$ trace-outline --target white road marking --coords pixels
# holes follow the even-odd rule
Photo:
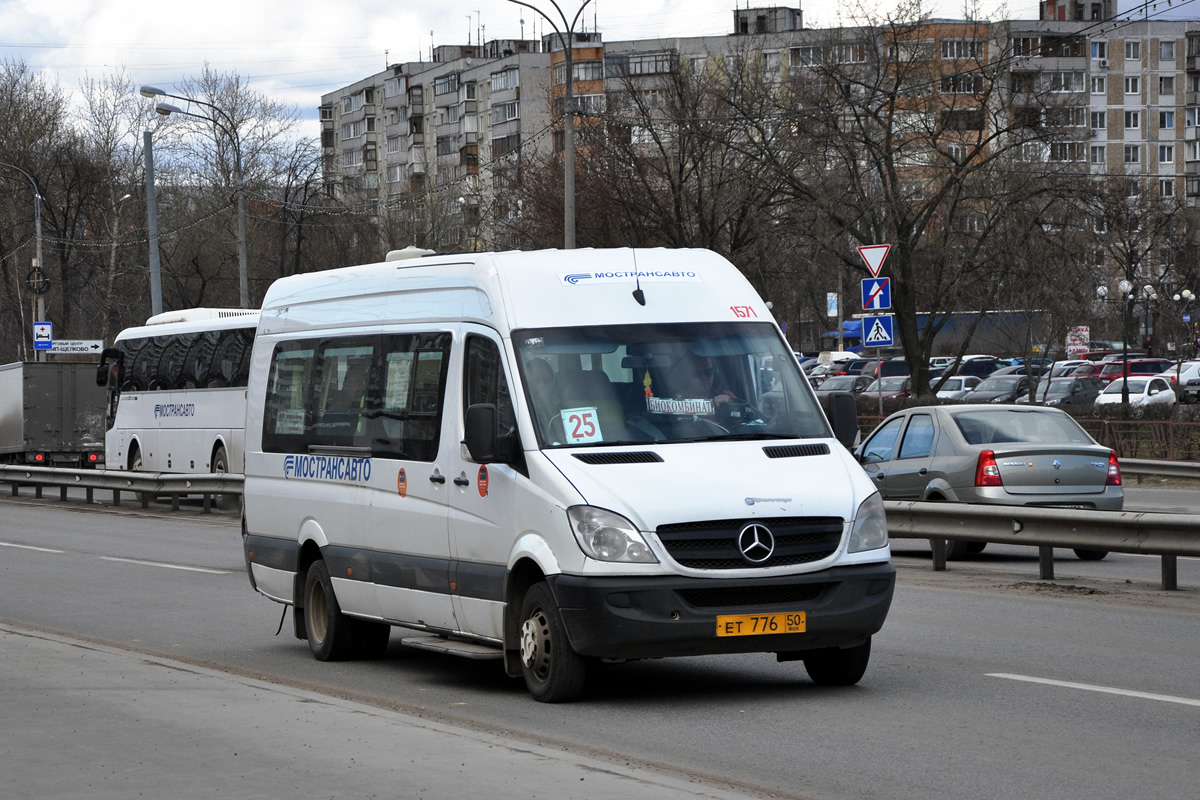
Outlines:
[[[1200,707],[1200,699],[1195,699],[1101,686],[1020,675],[999,673],[988,673],[987,676],[1019,681],[1119,695],[1124,696]]]
[[[112,557],[108,557],[100,556],[101,560],[103,560],[149,566],[219,575],[226,574],[231,574],[231,571],[194,567],[167,563]]]
[[[0,546],[7,547],[31,550],[41,552],[60,554],[64,553],[66,551],[26,545],[6,542],[0,542]]]

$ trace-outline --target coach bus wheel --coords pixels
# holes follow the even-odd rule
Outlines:
[[[228,465],[228,458],[226,450],[223,446],[218,446],[212,460],[212,467],[211,472],[214,474],[226,474],[229,472]],[[214,497],[214,503],[217,508],[224,510],[231,510],[237,507],[238,495],[226,493],[224,494],[216,494]]]
[[[869,637],[863,644],[846,649],[832,648],[817,650],[804,656],[804,665],[810,677],[816,684],[824,686],[847,686],[857,684],[865,673],[869,661],[871,641]]]
[[[527,688],[536,700],[548,703],[570,701],[581,693],[586,675],[586,663],[570,646],[560,614],[548,585],[543,581],[530,587],[522,602],[520,638],[520,654]]]
[[[128,471],[141,471],[143,468],[143,461],[139,446],[135,445],[132,448],[128,458]]]
[[[1104,559],[1108,554],[1108,551],[1087,549],[1074,549],[1075,553],[1080,560],[1092,561]]]
[[[309,645],[314,657],[321,661],[337,661],[348,657],[353,643],[353,620],[342,614],[327,568],[323,560],[317,560],[310,565],[306,574],[304,594],[305,604],[305,619]]]

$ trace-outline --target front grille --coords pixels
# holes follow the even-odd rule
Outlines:
[[[715,608],[728,609],[742,607],[755,607],[804,604],[811,602],[820,596],[831,584],[821,584],[733,587],[727,588],[678,590],[677,595],[690,606],[698,609]]]
[[[808,563],[821,560],[833,554],[840,544],[844,521],[836,517],[788,517],[782,518],[721,520],[662,525],[655,531],[670,556],[682,566],[698,569],[728,570],[758,567],[766,568]],[[751,522],[763,525],[771,531],[775,540],[774,552],[765,562],[756,564],[744,560],[738,548],[738,537],[743,528]]]
[[[643,452],[634,452],[594,453],[573,454],[575,458],[589,464],[598,465],[644,463],[653,463],[664,461],[657,453],[647,451]]]
[[[806,444],[804,445],[769,446],[763,448],[764,453],[770,458],[786,458],[825,455],[831,453],[827,444]]]

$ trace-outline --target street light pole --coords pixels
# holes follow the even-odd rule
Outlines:
[[[1132,293],[1133,285],[1129,280],[1122,280],[1118,286],[1123,305],[1123,327],[1122,334],[1123,338],[1122,357],[1122,404],[1127,410],[1129,402],[1128,381],[1128,358],[1130,318],[1134,297]]]
[[[215,117],[196,114],[182,109],[169,103],[157,102],[154,111],[165,116],[176,113],[209,122],[229,136],[234,148],[238,227],[239,285],[240,308],[249,308],[248,263],[245,199],[245,185],[242,164],[242,157],[238,127],[230,115],[216,105],[194,98],[170,94],[156,87],[144,85],[140,88],[140,94],[145,97],[168,97],[203,106],[210,109],[224,119],[227,124],[223,124]]]
[[[560,30],[553,19],[536,7],[521,0],[508,0],[513,3],[533,10],[549,23],[557,36],[564,50],[565,56],[564,139],[564,249],[575,249],[575,179],[574,134],[573,66],[574,28],[589,0],[585,0],[569,24],[565,14],[555,0],[547,0],[559,14],[564,30]]]
[[[43,243],[41,219],[41,210],[42,198],[38,189],[36,182],[30,174],[21,168],[11,164],[0,162],[0,166],[11,168],[21,173],[29,182],[33,190],[34,196],[35,242],[35,257],[33,268],[38,270],[42,269],[43,259]],[[45,321],[45,301],[43,295],[40,291],[37,295],[36,322]],[[35,358],[38,362],[43,360],[42,351],[35,351]]]

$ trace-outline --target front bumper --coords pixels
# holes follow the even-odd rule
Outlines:
[[[892,601],[896,570],[890,563],[830,568],[820,572],[771,578],[714,579],[671,576],[648,578],[602,578],[561,575],[548,577],[573,649],[581,655],[617,659],[652,658],[693,655],[762,652],[788,653],[813,649],[856,645],[881,629]],[[807,616],[806,632],[795,634],[717,637],[717,615],[805,611]]]

